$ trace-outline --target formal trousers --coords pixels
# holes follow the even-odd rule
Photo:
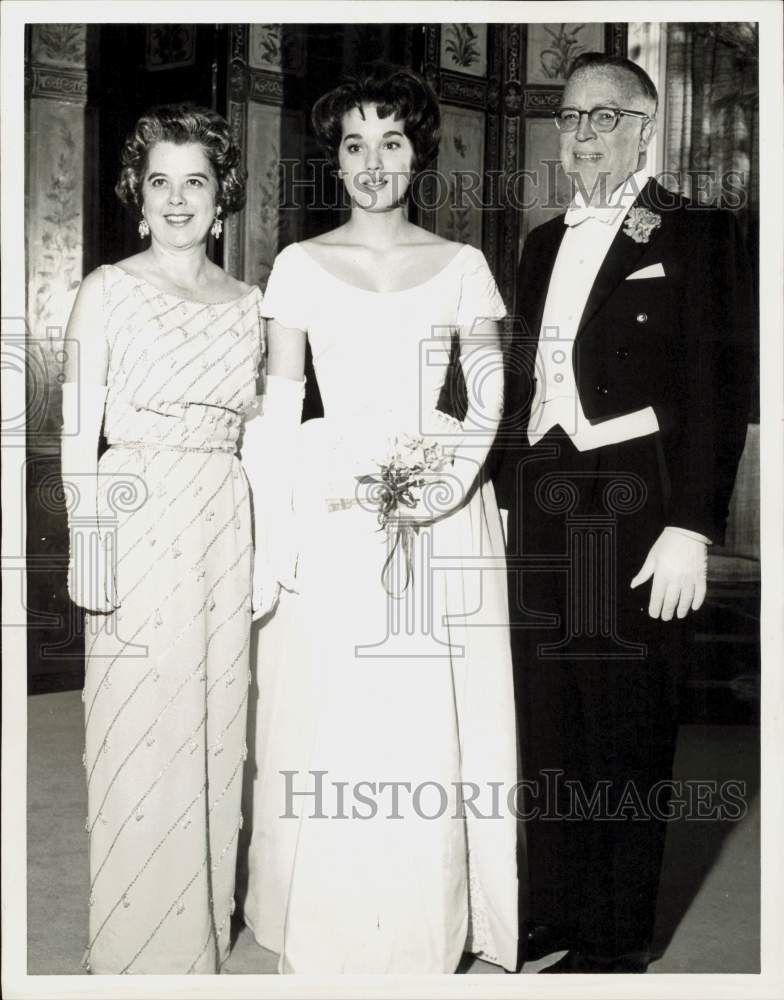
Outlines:
[[[629,585],[666,522],[666,487],[657,434],[580,453],[566,436],[553,432],[518,456],[516,502],[509,514],[508,545],[510,616],[524,785],[518,802],[524,821],[530,884],[528,920],[572,929],[581,949],[598,959],[650,953],[676,735],[676,675],[683,654],[684,622],[653,620],[648,615],[650,581],[631,591]]]

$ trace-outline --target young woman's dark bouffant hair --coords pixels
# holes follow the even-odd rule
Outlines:
[[[342,118],[348,112],[367,104],[375,105],[379,117],[393,117],[403,120],[405,134],[412,144],[414,152],[413,171],[420,171],[436,156],[440,132],[440,111],[436,95],[425,79],[408,68],[377,63],[369,66],[359,76],[347,78],[343,83],[320,98],[313,107],[311,117],[317,139],[333,165],[337,165],[342,132]]]
[[[245,203],[247,170],[242,166],[240,150],[232,139],[228,124],[222,116],[209,109],[192,105],[179,105],[153,109],[141,116],[126,140],[121,153],[122,166],[115,191],[121,201],[129,207],[140,207],[142,203],[142,183],[150,149],[157,143],[163,141],[177,144],[196,143],[201,145],[214,170],[218,185],[217,202],[225,215],[241,210]]]

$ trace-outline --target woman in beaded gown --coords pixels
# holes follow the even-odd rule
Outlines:
[[[502,528],[492,486],[480,471],[499,420],[502,370],[496,323],[506,312],[483,254],[471,246],[448,242],[409,223],[404,198],[412,170],[424,165],[437,147],[438,105],[427,83],[408,70],[381,70],[331,91],[313,109],[313,125],[329,156],[337,163],[353,205],[350,222],[324,236],[288,247],[277,257],[262,307],[268,321],[268,398],[280,416],[279,439],[286,439],[285,420],[297,421],[307,335],[326,416],[302,424],[300,468],[291,470],[295,511],[287,545],[285,513],[275,516],[276,542],[269,559],[283,587],[257,633],[258,698],[251,699],[249,729],[256,768],[249,768],[246,814],[252,814],[247,890],[242,912],[258,943],[278,954],[281,973],[454,973],[465,950],[514,971],[517,954],[516,822],[506,799],[516,780],[515,727]],[[407,585],[402,546],[395,550],[386,588],[381,575],[392,541],[379,527],[374,508],[357,496],[357,476],[377,472],[391,437],[417,432],[457,447],[454,465],[445,475],[449,497],[438,511],[408,511],[418,522]],[[469,412],[462,424],[435,411],[458,330],[461,364],[468,385]]]
[[[143,115],[125,144],[118,196],[141,209],[140,237],[151,236],[150,248],[119,263],[98,268],[82,284],[68,328],[70,349],[64,388],[63,481],[72,494],[70,594],[86,610],[85,746],[90,870],[89,939],[83,965],[94,973],[215,973],[228,954],[246,731],[252,552],[248,481],[236,453],[244,413],[254,402],[263,345],[259,290],[232,279],[205,256],[208,232],[220,236],[220,217],[243,206],[245,178],[225,121],[209,110],[183,107]],[[108,447],[96,469],[98,434],[102,421]]]

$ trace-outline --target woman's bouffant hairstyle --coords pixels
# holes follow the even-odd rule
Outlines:
[[[232,139],[228,124],[222,116],[209,109],[191,105],[180,105],[153,109],[141,116],[126,140],[121,153],[121,169],[115,191],[121,201],[128,207],[142,207],[142,184],[150,150],[158,142],[170,142],[176,144],[198,143],[203,149],[214,171],[218,186],[217,203],[226,215],[240,210],[245,205],[247,172],[242,164],[240,150]]]
[[[337,165],[339,148],[342,136],[342,119],[345,114],[364,105],[375,105],[380,118],[391,116],[404,121],[404,133],[413,145],[414,155],[412,168],[415,172],[423,169],[436,156],[440,131],[440,111],[436,95],[425,79],[408,68],[377,63],[369,66],[358,76],[349,78],[336,88],[321,97],[313,106],[311,118],[317,139],[332,164]]]

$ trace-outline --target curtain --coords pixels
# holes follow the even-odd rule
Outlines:
[[[664,159],[667,186],[702,204],[713,203],[734,209],[755,271],[759,262],[758,241],[759,211],[758,179],[759,167],[758,126],[758,25],[750,23],[672,23],[668,25],[665,146]],[[746,579],[748,561],[759,558],[759,385],[756,377],[752,393],[749,431],[732,498],[726,545],[711,549],[710,578]]]
[[[758,133],[758,44],[757,25],[752,23],[672,23],[668,25],[667,48],[667,87],[664,165],[668,175],[668,185],[698,202],[721,204],[734,209],[754,264],[758,262],[758,184],[759,162]]]
[[[758,27],[756,23],[675,23],[667,25],[666,114],[663,181],[669,187],[701,204],[718,204],[734,210],[755,272],[759,264],[759,129]],[[752,393],[750,421],[759,423],[759,384],[756,378]]]

